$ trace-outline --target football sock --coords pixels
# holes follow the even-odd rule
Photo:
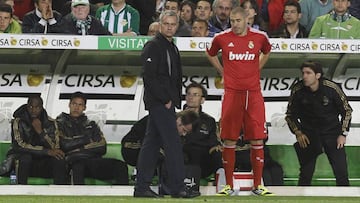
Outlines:
[[[226,183],[228,186],[229,184],[232,189],[233,187],[233,174],[235,162],[235,146],[228,146],[224,145],[223,153],[222,154],[223,162],[223,166],[225,171]]]
[[[262,176],[264,163],[264,154],[263,145],[261,144],[259,145],[252,145],[251,148],[250,155],[253,172],[254,180],[254,188],[257,188],[261,183]]]

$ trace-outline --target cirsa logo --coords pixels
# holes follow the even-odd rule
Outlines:
[[[132,87],[136,81],[137,80],[137,76],[129,75],[124,75],[120,76],[120,83],[121,87],[128,88]]]
[[[75,47],[79,47],[80,45],[80,40],[76,38],[74,38],[74,42],[73,43]]]
[[[10,39],[10,44],[14,46],[17,44],[17,39],[16,39],[12,37]]]
[[[40,85],[44,79],[44,75],[40,74],[28,74],[27,77],[27,82],[28,86],[36,87]]]
[[[194,49],[195,47],[196,49],[197,43],[195,41],[191,40],[190,41],[190,47]]]

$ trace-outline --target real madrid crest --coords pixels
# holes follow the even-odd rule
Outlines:
[[[254,42],[253,41],[249,41],[248,48],[253,49],[254,47]]]

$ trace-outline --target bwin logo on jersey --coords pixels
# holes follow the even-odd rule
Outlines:
[[[246,60],[251,61],[249,60],[254,60],[256,56],[255,54],[250,54],[247,50],[245,53],[241,53],[237,54],[232,52],[231,50],[229,53],[229,60]]]

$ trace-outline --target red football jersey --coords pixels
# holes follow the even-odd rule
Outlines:
[[[211,44],[211,46],[207,51],[210,56],[216,56],[221,49],[222,51],[222,62],[224,69],[223,75],[224,79],[224,88],[237,91],[250,90],[260,90],[260,80],[259,57],[261,53],[268,54],[271,50],[271,45],[265,32],[259,31],[248,27],[247,34],[244,36],[239,36],[234,33],[230,29],[215,36]]]

